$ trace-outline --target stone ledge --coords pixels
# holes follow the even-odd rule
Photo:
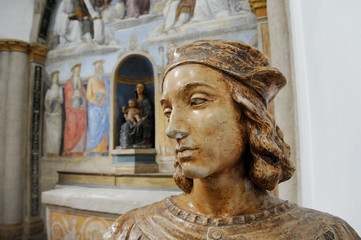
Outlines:
[[[126,174],[103,174],[97,173],[75,172],[71,172],[59,171],[58,184],[85,184],[90,185],[90,184],[107,186],[130,187],[163,188],[172,188],[176,189],[178,188],[173,179],[173,174],[169,173],[160,173]]]
[[[152,148],[148,149],[144,149],[138,148],[140,149],[115,149],[111,150],[111,154],[114,155],[146,155],[150,154],[152,155],[156,155],[156,149]]]
[[[182,192],[179,190],[149,189],[124,189],[102,188],[96,188],[73,186],[64,186],[66,187],[57,186],[56,189],[46,191],[42,193],[42,203],[48,205],[53,205],[88,211],[116,214],[123,214],[135,208],[138,208],[161,200],[171,195],[176,195]]]

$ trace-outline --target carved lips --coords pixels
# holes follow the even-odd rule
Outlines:
[[[194,152],[195,151],[196,151],[200,148],[196,148],[184,146],[179,146],[181,147],[177,147],[175,153],[176,151],[177,158],[182,161],[182,160],[186,160],[189,159]]]

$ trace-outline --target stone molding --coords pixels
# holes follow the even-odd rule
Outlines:
[[[37,43],[31,43],[30,46],[29,61],[34,60],[43,63],[45,63],[46,57],[49,50],[49,48],[41,44]]]
[[[0,39],[0,51],[17,51],[25,53],[25,54],[29,55],[28,59],[30,61],[34,60],[43,63],[45,63],[46,57],[49,50],[49,48],[41,44],[37,43],[32,43],[30,44],[26,42],[21,40],[11,39]]]
[[[29,50],[29,45],[27,42],[19,40],[13,39],[0,39],[0,51],[19,51],[28,54]]]
[[[13,224],[0,224],[0,240],[7,239],[13,239],[18,236],[22,235],[24,226],[23,227],[23,223],[17,223]]]
[[[249,0],[250,5],[253,13],[255,13],[257,18],[266,17],[267,15],[267,1],[265,0]]]
[[[24,224],[24,233],[28,235],[32,235],[43,231],[44,226],[43,221],[42,219],[37,219],[35,220],[29,221],[25,221]]]

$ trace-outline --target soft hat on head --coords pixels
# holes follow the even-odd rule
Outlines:
[[[252,89],[262,98],[262,102],[267,106],[269,102],[273,99],[281,88],[286,84],[286,80],[282,73],[276,68],[270,67],[269,60],[257,49],[244,43],[221,40],[201,40],[195,42],[179,46],[175,50],[168,66],[163,76],[163,79],[169,71],[182,64],[197,63],[205,65],[219,70],[231,76],[248,87]]]

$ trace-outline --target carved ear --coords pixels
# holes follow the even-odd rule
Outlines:
[[[254,158],[253,163],[250,167],[250,171],[249,175],[253,183],[262,188],[265,189],[269,190],[273,190],[279,182],[281,174],[282,174],[282,170],[279,162],[272,164],[268,162],[264,159],[262,158],[258,155],[253,154]]]

